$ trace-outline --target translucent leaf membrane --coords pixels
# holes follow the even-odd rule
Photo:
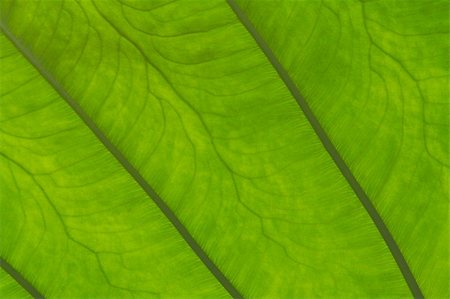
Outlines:
[[[0,269],[0,296],[3,298],[25,299],[29,299],[33,298],[16,280],[5,271],[2,269]]]
[[[0,143],[0,175],[1,257],[5,260],[43,295],[48,298],[142,298],[159,296],[170,297],[225,297],[227,293],[192,251],[152,201],[96,138],[81,120],[8,40],[0,34],[2,74],[1,78]]]
[[[18,228],[25,219],[10,216],[11,225],[3,232],[11,239],[2,249],[2,256],[9,261],[44,294],[99,297],[112,296],[195,296],[218,297],[227,293],[133,180],[64,101],[19,54],[25,52],[45,74],[52,77],[60,89],[80,106],[84,113],[164,201],[221,272],[244,297],[256,298],[371,297],[409,297],[411,293],[392,255],[370,217],[322,144],[285,84],[253,38],[225,1],[5,1],[1,2],[2,25],[23,47],[16,49],[2,40],[2,67],[1,86],[17,87],[1,97],[6,141],[1,149],[10,159],[3,162],[14,174],[4,173],[4,185],[15,201],[6,201],[19,216],[24,205],[36,218],[27,232],[47,231],[41,258],[30,258],[32,244],[19,251],[14,248]],[[362,148],[372,152],[370,144],[363,146],[357,137],[376,135],[369,129],[363,134],[364,126],[377,118],[352,119],[360,111],[336,101],[351,84],[355,89],[355,97],[377,93],[380,97],[394,91],[392,86],[361,85],[356,79],[365,71],[364,67],[350,71],[344,68],[354,56],[350,46],[338,53],[336,45],[354,40],[350,29],[342,29],[342,41],[333,35],[338,28],[334,19],[344,20],[334,6],[344,6],[343,1],[318,5],[313,1],[258,1],[245,3],[238,1],[303,92],[336,146],[379,209],[397,239],[408,235],[415,222],[424,231],[419,216],[420,206],[399,204],[399,194],[406,189],[404,180],[417,174],[410,168],[405,168],[405,174],[385,178],[394,160],[384,159],[401,140],[397,114],[386,117],[385,138],[378,157],[370,156],[373,163],[355,167],[348,153]],[[416,198],[430,197],[429,190],[436,190],[432,210],[436,209],[436,219],[426,216],[431,234],[441,256],[428,257],[437,265],[448,256],[442,256],[445,237],[437,241],[436,234],[444,232],[442,199],[446,189],[430,177],[423,178],[422,197],[407,189]],[[419,282],[435,281],[442,294],[442,277],[425,258],[416,253],[406,256],[415,273],[421,267],[433,275],[418,277]],[[397,182],[397,194],[388,186],[389,193],[374,196],[370,183],[380,181]],[[422,252],[431,246],[399,241],[402,252]],[[310,60],[302,57],[309,39],[316,44]],[[323,29],[323,37],[303,34],[314,27]],[[323,9],[328,16],[314,25],[313,16]],[[309,62],[297,72],[292,72],[296,59]],[[57,271],[59,280],[50,280],[43,272]],[[319,109],[319,105],[328,106],[330,119]],[[430,87],[426,94],[446,94]],[[406,214],[388,212],[395,205]],[[22,242],[39,242],[26,234]],[[352,130],[341,124],[354,119]],[[446,168],[437,174],[445,183]],[[336,77],[328,76],[327,62]],[[6,62],[9,55],[20,61]],[[323,71],[321,90],[318,71]],[[438,143],[433,146],[436,152],[442,151]],[[350,83],[339,85],[344,76]],[[404,92],[414,93],[408,84]],[[21,181],[17,188],[14,181],[17,176]],[[59,263],[45,263],[51,257]],[[66,255],[65,243],[72,244]],[[58,209],[62,222],[52,210]],[[378,198],[392,203],[382,205]]]
[[[389,228],[405,257],[425,296],[432,298],[449,298],[449,222],[448,218],[449,178],[449,103],[448,72],[449,68],[448,1],[338,1],[270,1],[236,0],[289,73],[354,174],[369,196]]]

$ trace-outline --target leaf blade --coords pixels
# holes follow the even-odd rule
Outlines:
[[[61,82],[110,139],[164,198],[214,258],[244,293],[249,296],[335,296],[352,294],[358,296],[370,294],[403,296],[407,294],[406,287],[398,281],[399,273],[363,212],[329,159],[325,157],[318,141],[300,114],[295,111],[295,103],[280,83],[276,83],[276,75],[228,10],[221,2],[212,2],[205,8],[203,3],[188,1],[151,7],[152,3],[134,2],[106,7],[99,1],[97,9],[88,2],[67,4],[63,7],[75,18],[76,37],[68,42],[53,13],[48,20],[38,15],[29,25],[17,25],[20,14],[27,14],[32,8],[15,8],[9,22],[39,57],[58,57],[53,61],[46,61],[46,66]],[[118,28],[128,36],[128,42],[113,32],[98,14],[99,10]],[[40,32],[40,41],[32,40],[33,30],[42,26],[56,29],[50,36]],[[322,272],[308,268],[306,261],[323,266]],[[235,238],[239,231],[248,244]],[[308,277],[307,281],[297,284],[298,277]],[[256,80],[250,75],[256,71],[261,79]],[[246,262],[253,266],[246,270],[241,265]],[[266,134],[272,137],[276,144],[267,141]],[[311,224],[319,235],[311,234]],[[229,36],[237,37],[230,46]],[[350,220],[339,217],[350,213]],[[293,288],[282,289],[285,282]],[[51,4],[43,3],[43,7],[54,8]],[[342,248],[348,248],[349,252],[341,254]],[[66,17],[61,24],[70,24]],[[251,114],[256,106],[260,112]],[[212,31],[217,36],[203,34]],[[376,256],[375,262],[366,258]],[[67,71],[74,64],[76,69]],[[317,168],[325,170],[317,174]],[[332,203],[336,197],[340,203]],[[324,204],[330,211],[318,205]],[[143,50],[136,49],[133,43]]]
[[[392,233],[426,296],[437,297],[448,297],[449,261],[448,248],[448,203],[449,185],[441,182],[448,180],[448,155],[444,156],[444,152],[448,153],[448,117],[429,111],[437,108],[433,102],[441,103],[442,114],[448,114],[448,65],[448,15],[444,13],[448,8],[448,3],[441,1],[413,1],[409,2],[385,1],[364,2],[314,1],[300,3],[276,1],[262,5],[256,1],[238,1],[270,46],[304,95],[316,116],[371,199]],[[275,20],[281,20],[276,33],[269,25]],[[273,11],[269,18],[262,20],[259,16],[268,10]],[[298,19],[304,20],[304,26],[294,26]],[[424,116],[426,112],[429,119],[433,119],[431,124]],[[436,177],[436,181],[429,180],[429,176]],[[425,240],[417,246],[417,240]]]
[[[161,294],[167,296],[209,296],[227,297],[226,292],[196,257],[167,219],[106,149],[102,145],[44,78],[37,72],[2,34],[0,38],[2,53],[13,53],[0,60],[5,73],[1,79],[9,83],[8,87],[2,83],[1,140],[1,167],[3,171],[1,176],[2,236],[1,256],[14,265],[20,275],[33,283],[33,287],[47,297],[81,297],[88,296],[155,297]],[[167,268],[166,264],[177,261],[177,268]],[[22,99],[19,103],[15,102],[15,95]],[[30,82],[21,88],[21,81]],[[27,78],[37,78],[31,82]],[[147,274],[149,268],[154,270]]]
[[[10,297],[19,298],[44,298],[39,292],[8,263],[2,259],[0,261],[1,269],[0,290],[0,294],[6,298],[12,298]]]

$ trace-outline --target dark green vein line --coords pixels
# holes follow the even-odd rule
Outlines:
[[[37,299],[44,299],[45,297],[27,280],[11,265],[5,260],[2,258],[0,258],[0,264],[3,270],[9,274],[15,281],[33,297]]]
[[[323,145],[362,204],[373,221],[379,232],[383,238],[399,268],[412,294],[416,298],[424,298],[423,294],[404,257],[398,245],[378,212],[368,196],[356,179],[348,166],[336,148],[333,144],[303,96],[290,76],[279,61],[269,46],[253,25],[244,12],[234,0],[227,0],[228,4],[261,49],[295,99]]]
[[[1,21],[0,28],[8,38],[29,62],[54,89],[74,111],[85,124],[94,134],[105,147],[116,159],[129,174],[153,201],[172,224],[192,250],[231,296],[235,298],[243,298],[239,292],[214,263],[193,237],[187,229],[170,208],[161,198],[147,182],[136,169],[98,127],[95,123],[52,75],[45,68],[22,43],[14,35]]]

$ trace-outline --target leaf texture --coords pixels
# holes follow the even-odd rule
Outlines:
[[[449,51],[447,1],[380,1],[355,3],[339,1],[324,1],[265,3],[236,0],[281,61],[304,94],[319,120],[378,210],[401,248],[414,274],[418,279],[426,295],[438,298],[448,297],[448,262],[439,262],[429,256],[439,256],[448,261],[448,200],[449,132],[449,92],[448,87]],[[333,41],[318,54],[316,50],[324,40]],[[258,17],[267,9],[274,12],[262,21]],[[299,18],[305,22],[306,26],[294,26]],[[269,24],[278,22],[277,31],[273,31]],[[290,18],[283,18],[288,10]]]
[[[46,297],[128,297],[132,295],[142,297],[161,295],[173,297],[178,296],[221,297],[227,295],[211,274],[201,263],[158,208],[55,91],[2,35],[2,68],[6,74],[2,76],[2,126],[1,158],[2,172],[2,227],[2,256]]]
[[[1,164],[1,256],[46,297],[190,297],[311,298],[408,297],[414,294],[384,237],[303,110],[270,58],[227,1],[2,1],[1,6]],[[448,3],[437,1],[239,1],[232,1],[248,19],[301,94],[337,152],[380,216],[423,295],[433,298],[448,298],[448,48]]]
[[[3,268],[4,265],[2,265],[2,269],[0,269],[0,296],[3,298],[33,298],[13,277],[6,272]]]

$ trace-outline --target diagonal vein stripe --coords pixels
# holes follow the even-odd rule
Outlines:
[[[5,260],[2,258],[0,258],[0,262],[1,268],[11,276],[19,284],[33,297],[37,299],[44,299],[45,297],[27,280],[10,264]]]
[[[132,164],[127,159],[122,153],[106,136],[95,123],[53,76],[41,64],[33,55],[9,30],[1,21],[0,28],[19,51],[28,61],[54,89],[61,97],[74,111],[105,147],[139,185],[176,229],[191,249],[214,276],[217,280],[233,298],[243,298],[239,292],[210,258],[171,209],[155,191]]]
[[[416,298],[424,298],[423,294],[404,257],[398,245],[378,212],[368,196],[357,180],[344,160],[326,133],[305,99],[300,92],[293,80],[281,64],[269,46],[239,6],[234,0],[227,0],[227,2],[238,18],[263,52],[278,74],[302,110],[307,119],[326,150],[368,213],[385,242],[389,249],[403,276],[412,294]]]

